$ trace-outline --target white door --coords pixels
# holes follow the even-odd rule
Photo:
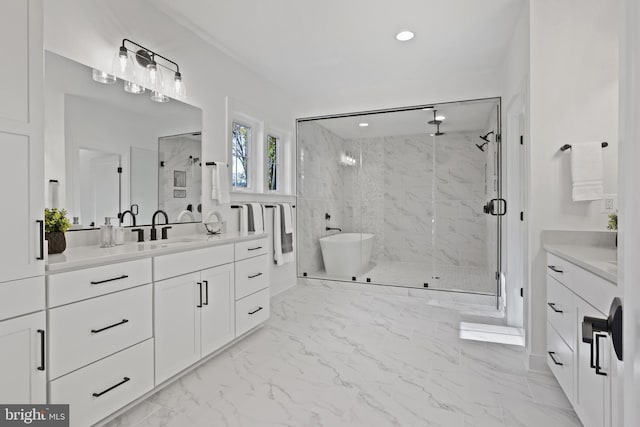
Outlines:
[[[46,347],[46,326],[45,313],[41,312],[0,322],[0,379],[0,402],[7,404],[46,403],[46,359],[44,355]]]
[[[635,0],[625,0],[620,28],[624,29],[621,37],[620,62],[621,75],[620,88],[620,114],[621,120],[619,154],[620,219],[619,224],[619,282],[624,291],[624,325],[623,355],[624,373],[624,427],[635,427],[640,425],[640,407],[638,403],[640,394],[640,261],[640,193],[640,132],[640,56],[640,4]]]
[[[608,334],[602,333],[598,343],[600,351],[596,354],[596,342],[592,346],[581,339],[582,328],[578,327],[577,386],[575,397],[576,409],[586,427],[607,427],[611,425],[610,418],[605,415],[610,413],[610,361],[609,357],[610,339]],[[580,326],[585,316],[600,318],[607,317],[579,298],[575,298],[578,314],[578,322]],[[600,368],[599,375],[594,367],[597,363]]]
[[[234,290],[234,264],[228,264],[202,271],[201,277],[204,289],[203,305],[201,315],[201,343],[202,347],[201,354],[204,357],[234,339],[235,335]]]
[[[155,362],[156,384],[159,384],[200,359],[200,314],[201,310],[200,281],[200,273],[191,273],[155,283],[154,306]]]
[[[0,154],[0,178],[3,206],[0,210],[0,221],[2,225],[0,252],[0,282],[44,275],[43,246],[40,230],[44,206],[43,143],[43,87],[42,3],[38,1],[14,0],[3,0],[0,4],[0,49],[12,64],[0,67]]]

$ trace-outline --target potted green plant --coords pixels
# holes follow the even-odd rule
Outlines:
[[[618,238],[617,234],[618,226],[618,215],[617,211],[614,213],[612,213],[608,215],[609,220],[608,222],[607,229],[611,230],[616,231],[616,237],[615,242],[617,247],[618,243]]]
[[[66,242],[65,233],[71,226],[71,222],[66,218],[67,210],[50,209],[46,208],[45,211],[45,226],[46,238],[48,242],[48,254],[56,254],[64,252],[66,248]]]

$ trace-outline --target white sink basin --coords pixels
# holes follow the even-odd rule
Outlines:
[[[159,240],[146,242],[142,243],[142,242],[138,243],[139,250],[148,250],[166,248],[174,246],[179,245],[201,241],[201,239],[193,238],[175,238],[177,239]]]

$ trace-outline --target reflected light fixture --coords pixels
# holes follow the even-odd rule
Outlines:
[[[368,127],[369,125],[369,124],[365,122],[361,122],[360,124],[359,122],[359,127]]]
[[[399,41],[408,41],[414,38],[414,34],[413,32],[408,30],[404,30],[396,34],[395,38]]]
[[[92,68],[92,79],[97,82],[104,84],[114,84],[116,81],[116,76],[94,68],[93,70]]]

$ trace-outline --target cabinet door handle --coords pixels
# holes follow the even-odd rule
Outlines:
[[[248,251],[252,251],[262,249],[262,246],[257,246],[259,247],[248,248]]]
[[[556,308],[555,303],[553,303],[549,302],[548,305],[554,312],[559,313],[563,313],[563,310],[560,310]]]
[[[37,367],[37,370],[44,371],[45,369],[45,364],[46,356],[45,358],[46,351],[46,347],[45,349],[46,344],[45,335],[45,330],[39,329],[38,328],[37,333],[40,334],[40,339],[41,349],[40,347],[41,355],[41,363],[39,367]]]
[[[606,373],[601,370],[600,361],[600,338],[605,338],[608,336],[601,334],[596,334],[595,337],[595,350],[596,354],[595,361],[595,371],[597,375],[606,376],[607,376],[607,373]]]
[[[203,306],[203,295],[202,282],[197,282],[197,283],[199,287],[199,303],[197,306],[197,308],[202,308]]]
[[[90,284],[94,285],[106,283],[114,281],[121,280],[125,279],[129,277],[128,275],[121,275],[121,276],[104,280],[98,281],[91,281]]]
[[[108,326],[98,329],[92,329],[91,332],[92,333],[96,334],[115,327],[128,323],[129,321],[128,319],[124,319],[121,321]]]
[[[557,273],[563,274],[563,270],[558,269],[556,266],[550,265],[549,264],[548,268]]]
[[[203,280],[203,282],[205,286],[205,301],[203,304],[203,305],[207,305],[209,304],[208,289],[208,280]]]
[[[123,380],[120,382],[116,384],[101,392],[91,394],[95,397],[99,397],[112,390],[124,384],[129,381],[130,381],[130,378],[128,377],[123,377]]]
[[[35,258],[38,260],[44,260],[44,221],[42,220],[38,220],[36,221],[39,225],[39,241],[40,245],[39,252],[39,256]]]
[[[252,275],[248,276],[249,279],[255,278],[260,276],[264,273],[259,272],[261,273],[259,273]]]
[[[258,307],[257,309],[248,313],[250,315],[252,315],[258,312],[264,308],[262,307]]]
[[[562,366],[563,366],[563,363],[559,362],[555,357],[556,352],[549,351],[548,353],[555,365]]]

